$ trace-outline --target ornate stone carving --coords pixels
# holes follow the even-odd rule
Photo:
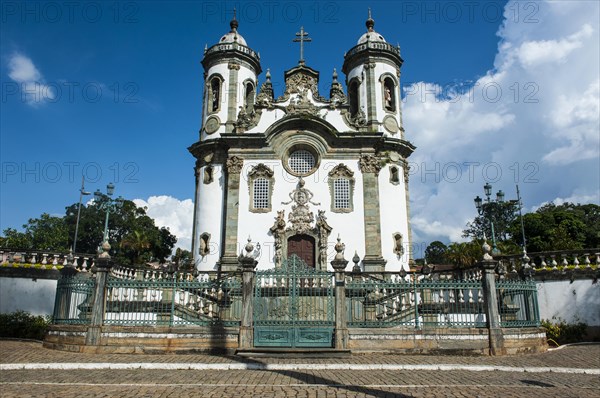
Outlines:
[[[345,177],[348,178],[352,178],[354,174],[354,172],[350,170],[347,166],[341,163],[337,165],[328,173],[328,177],[335,178]]]
[[[309,89],[312,91],[314,97],[318,96],[317,80],[313,77],[307,74],[300,71],[300,72],[295,73],[287,78],[285,83],[286,85],[286,93],[298,93],[302,90]]]
[[[322,269],[326,269],[327,265],[327,246],[328,238],[333,228],[327,223],[327,221],[324,210],[319,210],[318,213],[316,223],[316,228],[318,232],[319,242],[319,261],[321,265]]]
[[[348,123],[351,126],[357,128],[365,126],[367,121],[366,116],[363,110],[359,109],[357,113],[353,116],[351,116],[348,112],[346,115]]]
[[[199,252],[200,256],[204,257],[210,253],[210,242],[211,234],[207,232],[203,232],[200,236]]]
[[[263,112],[260,110],[253,111],[252,113],[248,114],[243,106],[240,106],[240,110],[237,117],[235,124],[238,132],[241,132],[255,127],[258,123]]]
[[[274,225],[270,228],[270,232],[271,232],[274,238],[275,250],[275,256],[274,260],[277,267],[281,267],[283,256],[283,240],[285,237],[286,222],[285,221],[285,210],[277,211],[277,217],[275,217],[275,221]]]
[[[321,203],[316,203],[311,200],[314,195],[311,191],[304,187],[304,180],[300,178],[296,189],[289,194],[291,199],[290,201],[281,203],[283,204],[289,204],[293,202],[292,211],[288,216],[288,221],[291,225],[287,227],[287,231],[291,231],[297,234],[308,233],[312,228],[311,224],[314,222],[314,216],[308,207],[308,203],[319,206]]]
[[[286,112],[289,114],[296,114],[300,113],[313,115],[318,117],[319,109],[307,98],[308,90],[304,89],[299,92],[299,96],[291,100],[289,105],[286,108]]]
[[[228,69],[233,70],[239,70],[240,68],[240,64],[235,62],[230,62],[228,65]]]
[[[261,177],[268,178],[272,178],[274,174],[273,170],[264,164],[263,163],[259,163],[258,165],[252,167],[248,174],[249,179],[252,179]]]
[[[361,172],[366,173],[375,173],[377,176],[381,169],[381,165],[377,157],[373,155],[362,155],[359,160],[359,165]]]
[[[395,254],[399,257],[400,257],[404,254],[403,239],[403,235],[398,232],[393,234],[393,245],[394,243],[393,250],[394,254]]]
[[[377,63],[372,62],[368,62],[364,64],[364,68],[368,70],[368,69],[373,68],[375,68],[376,64]]]
[[[229,174],[237,174],[241,173],[241,172],[243,165],[244,160],[241,158],[237,156],[231,156],[228,160],[227,158],[226,164],[227,170]]]

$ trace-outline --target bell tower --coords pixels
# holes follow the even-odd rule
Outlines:
[[[246,41],[238,31],[239,24],[236,17],[234,8],[234,15],[230,23],[230,31],[221,37],[218,43],[205,50],[202,62],[204,70],[204,96],[203,101],[202,124],[200,135],[200,140],[217,138],[223,133],[230,133],[234,131],[235,123],[240,112],[249,114],[253,111],[257,85],[257,78],[261,71],[259,55],[248,46]]]
[[[367,32],[362,35],[355,46],[345,54],[343,68],[345,74],[350,108],[348,117],[355,124],[362,125],[367,132],[379,132],[403,139],[403,132],[400,105],[400,71],[403,61],[400,55],[400,48],[388,44],[383,36],[374,30],[375,22],[372,17],[370,9],[366,24]]]

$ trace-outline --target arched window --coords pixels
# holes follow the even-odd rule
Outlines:
[[[390,169],[390,183],[397,185],[400,183],[399,171],[398,167],[394,166],[391,166]]]
[[[340,163],[329,172],[329,183],[331,198],[331,211],[338,213],[347,213],[353,211],[353,197],[354,183],[353,172],[346,166]]]
[[[245,109],[246,113],[250,115],[254,110],[255,93],[255,89],[254,86],[251,82],[247,82],[245,85],[245,99],[244,97]]]
[[[386,77],[383,81],[383,101],[384,109],[391,112],[396,112],[396,89],[394,81],[390,77]]]
[[[250,192],[250,212],[261,213],[270,212],[272,207],[271,200],[273,189],[273,185],[274,181],[273,177],[274,173],[271,169],[263,164],[261,163],[251,168],[251,169],[248,173],[248,180]]]
[[[357,80],[353,80],[352,82],[351,80],[350,86],[348,91],[350,108],[350,116],[354,118],[357,114],[359,109],[359,84]]]
[[[210,79],[210,83],[208,95],[208,108],[209,112],[216,112],[220,109],[221,93],[221,79],[216,76]]]

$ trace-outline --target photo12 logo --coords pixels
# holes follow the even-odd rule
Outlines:
[[[107,21],[114,23],[130,24],[139,22],[140,7],[137,2],[128,1],[14,1],[1,1],[0,6],[0,12],[2,24],[13,21],[23,24],[42,23],[66,23],[70,24],[81,23],[96,23]]]
[[[88,162],[84,163],[76,162],[20,162],[16,162],[7,161],[1,163],[1,175],[2,183],[12,182],[29,183],[57,183],[65,180],[71,183],[78,181],[82,175],[88,183],[96,183],[102,180],[103,176],[108,178],[115,183],[138,183],[139,165],[134,162],[129,162],[121,163],[115,162],[107,166],[105,166],[97,162]]]

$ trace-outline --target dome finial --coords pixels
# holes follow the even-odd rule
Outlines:
[[[371,12],[371,8],[369,6],[368,11],[368,18],[366,22],[367,31],[372,32],[374,27],[375,22],[372,18]]]
[[[230,22],[231,31],[234,32],[236,32],[239,25],[239,24],[236,18],[236,9],[234,6],[233,11],[233,18]]]

